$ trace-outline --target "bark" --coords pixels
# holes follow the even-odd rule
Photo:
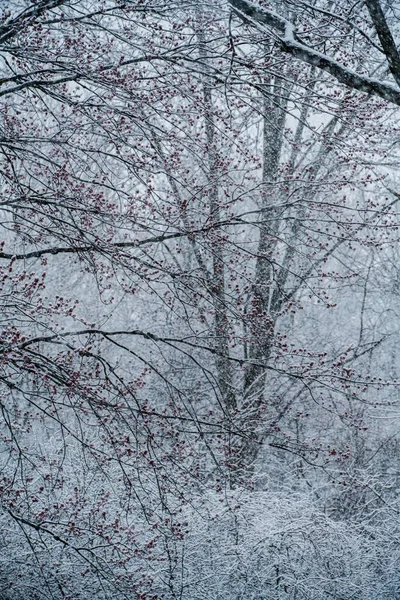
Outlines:
[[[398,86],[400,86],[400,57],[396,45],[382,9],[378,0],[366,0],[366,5],[372,20],[382,46],[383,52],[387,58],[390,70]]]

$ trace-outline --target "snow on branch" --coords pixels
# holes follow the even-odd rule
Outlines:
[[[389,102],[400,106],[400,89],[377,79],[360,74],[344,66],[336,60],[318,51],[303,43],[301,39],[296,33],[294,25],[289,21],[269,9],[258,7],[247,0],[228,0],[234,12],[245,22],[254,26],[258,29],[268,27],[273,30],[276,39],[280,45],[282,51],[290,54],[301,61],[317,67],[331,74],[336,80],[350,88],[377,96]]]

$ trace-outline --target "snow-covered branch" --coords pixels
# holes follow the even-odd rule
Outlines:
[[[358,73],[342,64],[335,59],[314,49],[302,41],[296,32],[293,23],[270,10],[258,7],[247,0],[228,0],[231,6],[236,14],[247,23],[265,31],[267,27],[272,31],[282,51],[287,53],[304,62],[327,72],[338,81],[348,87],[365,93],[377,96],[393,104],[400,105],[400,90],[396,87],[371,77]],[[388,55],[389,64],[394,63],[389,60]]]

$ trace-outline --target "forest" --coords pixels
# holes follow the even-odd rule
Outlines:
[[[396,600],[400,589],[400,0],[1,0],[0,5],[0,600]]]

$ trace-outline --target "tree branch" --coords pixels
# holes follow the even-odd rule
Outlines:
[[[296,33],[293,24],[279,15],[268,9],[257,7],[247,0],[228,0],[234,12],[245,22],[265,31],[266,26],[273,30],[275,38],[279,43],[281,50],[308,64],[315,66],[331,74],[335,79],[349,88],[364,92],[381,98],[388,102],[400,106],[400,89],[378,80],[358,73],[344,66],[333,58],[321,53],[306,45]],[[384,50],[390,65],[394,64],[386,53],[386,47]]]
[[[22,11],[17,17],[0,27],[0,44],[3,44],[19,33],[27,23],[31,24],[47,11],[59,7],[66,3],[66,0],[42,0],[33,4],[28,8]]]
[[[395,43],[384,14],[380,5],[379,0],[366,0],[366,5],[367,7],[377,33],[384,53],[388,61],[390,70],[397,84],[400,86],[400,57]]]

